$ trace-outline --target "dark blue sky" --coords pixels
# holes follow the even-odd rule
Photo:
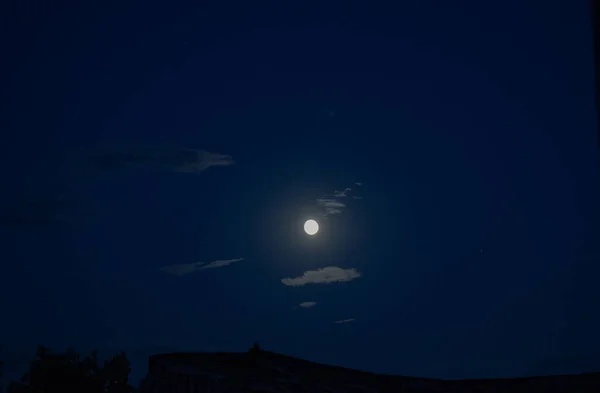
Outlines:
[[[219,2],[219,6],[197,5],[92,7],[81,1],[59,8],[40,2],[15,2],[2,11],[1,159],[0,345],[9,360],[29,355],[37,342],[59,349],[68,346],[146,353],[158,348],[205,351],[245,351],[255,340],[267,349],[313,360],[378,372],[444,378],[507,376],[586,370],[600,366],[599,185],[590,18],[587,1],[395,2],[395,8],[346,2],[310,4],[303,2]],[[300,229],[309,216],[318,219],[322,231],[310,238]]]

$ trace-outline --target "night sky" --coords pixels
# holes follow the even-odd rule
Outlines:
[[[441,378],[494,377],[600,370],[600,183],[594,99],[592,35],[588,1],[391,1],[387,6],[355,2],[197,2],[175,5],[73,2],[60,8],[56,2],[12,1],[0,10],[1,75],[0,98],[0,358],[16,364],[31,356],[38,342],[56,349],[126,350],[142,376],[147,354],[157,351],[245,351],[256,341],[265,349],[320,362],[377,372]],[[311,237],[301,227],[309,217],[319,221],[320,231]]]

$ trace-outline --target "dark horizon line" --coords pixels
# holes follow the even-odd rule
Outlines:
[[[302,364],[326,368],[331,370],[346,371],[367,376],[416,380],[425,381],[448,382],[486,382],[517,381],[535,379],[564,378],[572,378],[588,376],[596,376],[600,379],[600,371],[573,373],[565,373],[542,375],[535,375],[515,377],[500,377],[468,378],[452,379],[436,378],[373,372],[330,364],[321,363],[301,358],[276,352],[265,350],[254,351],[251,349],[244,352],[204,352],[182,351],[152,354],[148,356],[149,367],[153,359],[171,358],[174,357],[206,357],[217,356],[221,357],[228,356],[236,357],[243,356],[254,356],[267,355],[279,358],[285,358],[296,362]]]

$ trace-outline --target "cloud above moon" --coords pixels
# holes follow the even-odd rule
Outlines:
[[[210,262],[198,262],[186,264],[182,264],[170,265],[158,269],[163,272],[177,276],[183,276],[192,273],[196,271],[217,268],[227,266],[235,262],[243,261],[245,258],[234,258],[236,259],[222,260],[217,260]]]
[[[353,188],[347,187],[342,190],[334,190],[333,193],[324,196],[320,198],[316,199],[317,204],[323,211],[326,216],[333,215],[337,215],[341,214],[346,209],[347,205],[346,203],[342,202],[343,198],[351,197],[352,199],[357,200],[362,199],[362,197],[351,195],[350,194]],[[354,183],[358,186],[362,186],[362,183]]]
[[[233,165],[234,161],[230,155],[226,155],[215,153],[208,152],[203,150],[195,150],[195,159],[191,161],[185,163],[179,166],[174,168],[176,171],[189,173],[200,172],[210,167],[215,166],[226,166]]]
[[[199,173],[213,166],[228,166],[234,164],[233,158],[229,155],[209,152],[205,150],[193,149],[171,148],[140,148],[121,151],[108,152],[97,155],[94,159],[94,164],[97,169],[106,170],[112,170],[144,166],[153,166],[172,170],[177,172],[190,173]]]
[[[351,190],[351,188],[345,188],[344,190],[340,191],[334,191],[334,197],[338,198],[342,197],[346,197],[348,192],[352,191]]]
[[[291,278],[284,278],[280,280],[284,285],[296,287],[308,284],[324,284],[338,282],[349,282],[361,277],[361,273],[354,268],[346,269],[334,266],[330,266],[316,270],[305,271],[302,276]]]
[[[341,214],[342,210],[346,208],[346,204],[342,203],[337,200],[332,198],[330,199],[322,198],[317,199],[317,204],[325,210],[325,215],[332,215]]]

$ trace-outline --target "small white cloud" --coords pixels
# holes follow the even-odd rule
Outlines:
[[[310,308],[316,305],[317,303],[313,301],[309,301],[307,302],[303,302],[299,304],[299,307],[304,308]]]
[[[187,264],[180,264],[166,266],[158,270],[177,276],[181,276],[189,274],[198,270],[202,270],[227,266],[235,262],[244,260],[244,258],[235,258],[237,259],[223,260],[218,260],[206,263],[204,262],[198,262]]]
[[[363,197],[357,196],[353,196],[352,198],[356,200],[360,200],[364,198]]]
[[[335,321],[334,323],[339,324],[343,323],[347,323],[355,321],[355,319],[353,318],[349,319],[347,319]]]
[[[304,272],[302,276],[291,278],[283,278],[281,281],[284,285],[297,287],[298,286],[302,286],[308,284],[321,284],[337,282],[349,282],[361,277],[361,273],[354,268],[348,269],[343,269],[339,267],[331,266],[320,269]]]
[[[358,186],[361,186],[364,185],[360,182],[359,182],[354,183]]]

